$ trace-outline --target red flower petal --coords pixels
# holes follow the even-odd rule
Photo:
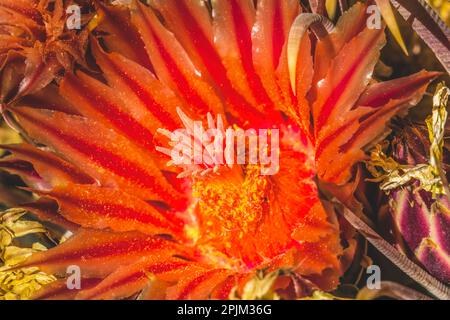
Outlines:
[[[19,144],[17,145],[2,145],[1,147],[6,150],[12,152],[13,156],[5,159],[12,159],[29,162],[37,172],[39,176],[43,178],[45,182],[51,186],[65,184],[69,182],[81,184],[91,184],[95,182],[92,178],[70,163],[63,160],[50,152],[42,150],[27,144]],[[40,188],[41,184],[31,184],[35,188]]]
[[[131,193],[137,194],[147,200],[159,200],[166,201],[174,206],[184,206],[183,197],[170,185],[155,166],[152,158],[148,156],[127,139],[91,120],[77,116],[67,115],[59,112],[38,110],[26,108],[16,108],[15,112],[18,116],[21,125],[34,137],[41,142],[53,147],[58,153],[63,154],[73,163],[77,163],[79,167],[106,186],[120,186]]]
[[[116,231],[131,231],[135,230],[148,234],[168,234],[178,236],[182,235],[184,225],[185,221],[173,215],[168,214],[164,215],[157,210],[152,206],[139,198],[118,190],[97,186],[67,184],[63,186],[57,187],[50,191],[36,191],[37,194],[55,199],[58,202],[61,214],[67,219],[84,227],[100,229],[110,228]]]
[[[133,11],[132,18],[134,24],[139,31],[146,46],[147,51],[154,65],[157,76],[174,91],[180,94],[196,114],[204,115],[208,112],[213,112],[214,114],[223,113],[223,105],[220,98],[215,93],[211,86],[202,79],[186,52],[174,36],[174,35],[167,30],[156,17],[152,10],[137,1],[137,9]]]
[[[176,253],[180,254],[183,251],[176,251],[177,245],[162,238],[146,235],[141,233],[133,232],[122,233],[106,231],[99,231],[84,229],[80,229],[76,234],[63,243],[47,251],[34,254],[32,257],[18,267],[28,267],[35,266],[48,273],[66,275],[67,267],[72,265],[80,267],[82,277],[102,277],[108,275],[119,267],[125,265],[129,265],[143,257],[150,256],[168,257]]]
[[[120,268],[107,277],[98,285],[91,289],[84,290],[77,295],[76,299],[116,299],[127,298],[140,291],[153,282],[158,281],[154,278],[169,280],[178,280],[181,276],[189,263],[185,261],[173,259],[159,262],[151,259],[144,259],[132,265]]]

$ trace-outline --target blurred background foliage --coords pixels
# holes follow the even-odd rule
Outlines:
[[[428,1],[437,11],[445,22],[450,26],[450,1],[448,0],[428,0]]]

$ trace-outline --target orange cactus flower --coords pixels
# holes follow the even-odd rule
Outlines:
[[[352,180],[354,164],[366,159],[365,148],[387,133],[388,122],[419,102],[428,85],[439,74],[425,71],[397,80],[378,82],[371,76],[385,42],[385,29],[368,29],[366,6],[359,2],[346,12],[328,35],[317,37],[307,31],[300,39],[296,57],[288,56],[288,39],[293,22],[302,11],[297,0],[219,0],[213,1],[155,0],[148,6],[136,1],[128,6],[114,6],[95,2],[103,19],[92,34],[90,52],[100,72],[68,71],[58,83],[59,102],[34,104],[32,100],[7,106],[23,131],[36,145],[27,144],[3,146],[11,155],[0,160],[0,167],[21,176],[40,201],[24,206],[44,220],[60,225],[74,233],[68,240],[47,251],[35,254],[21,267],[36,266],[49,273],[64,276],[69,265],[77,265],[86,284],[80,291],[68,292],[61,281],[50,286],[39,297],[67,297],[83,299],[128,298],[139,292],[146,298],[189,299],[228,298],[232,292],[239,292],[258,270],[286,270],[324,290],[335,289],[346,267],[342,260],[348,247],[332,204],[321,199],[317,181],[342,186]],[[157,146],[169,146],[160,129],[173,131],[189,125],[189,119],[200,121],[207,127],[214,125],[218,115],[229,128],[280,130],[279,169],[274,175],[262,175],[258,164],[220,165],[199,174],[182,174],[186,168],[165,165],[171,159],[157,150]],[[289,58],[297,61],[295,70],[290,69]]]

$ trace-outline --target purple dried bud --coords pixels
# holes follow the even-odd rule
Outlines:
[[[408,253],[413,254],[420,263],[434,276],[444,282],[450,283],[450,205],[447,195],[439,195],[434,198],[431,192],[420,190],[420,182],[412,180],[409,184],[392,191],[389,196],[391,211],[398,239],[405,243],[399,243]],[[423,127],[407,127],[400,131],[400,135],[395,138],[392,145],[394,158],[398,163],[408,165],[415,165],[427,163],[429,158],[429,151],[430,144],[427,129]],[[444,171],[448,166],[448,150],[444,150]]]

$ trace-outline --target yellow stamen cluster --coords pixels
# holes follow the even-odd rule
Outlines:
[[[225,241],[230,234],[237,239],[242,239],[247,233],[255,230],[264,212],[268,208],[271,186],[269,178],[260,174],[260,166],[256,165],[248,165],[243,170],[243,175],[235,169],[223,173],[219,176],[214,176],[203,179],[196,180],[193,185],[193,197],[197,199],[197,210],[202,221],[199,221],[203,226],[202,230],[205,230],[205,236],[211,240],[221,236]],[[225,245],[231,246],[231,243],[225,243]]]

